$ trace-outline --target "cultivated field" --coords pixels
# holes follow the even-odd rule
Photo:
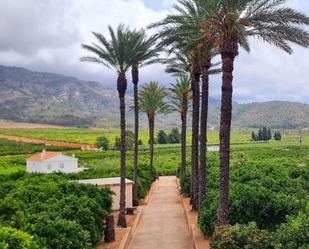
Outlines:
[[[284,133],[284,141],[273,141],[262,143],[232,144],[231,157],[231,225],[235,222],[246,224],[250,221],[256,222],[259,227],[274,232],[276,239],[285,240],[285,235],[302,238],[306,232],[294,229],[298,234],[289,234],[288,230],[292,223],[303,222],[309,202],[308,198],[309,194],[309,140],[307,135],[303,133],[303,143],[300,147],[298,132]],[[89,151],[73,150],[68,148],[50,147],[44,145],[11,141],[0,139],[0,191],[0,202],[6,207],[0,217],[6,225],[19,220],[19,216],[25,207],[27,208],[27,219],[23,219],[21,224],[25,229],[30,226],[40,228],[31,230],[31,234],[36,234],[43,244],[45,234],[41,233],[42,229],[49,229],[41,222],[51,218],[44,216],[44,212],[39,212],[35,208],[38,204],[47,206],[51,202],[55,203],[50,212],[66,219],[71,219],[75,217],[68,216],[65,210],[60,209],[62,201],[68,205],[78,205],[78,210],[82,210],[82,204],[75,199],[66,200],[66,196],[63,192],[67,187],[70,191],[92,195],[95,189],[74,189],[70,184],[69,180],[118,176],[120,172],[118,151]],[[79,160],[79,164],[90,169],[80,173],[64,175],[60,174],[38,175],[25,174],[26,158],[44,148],[51,150],[62,150],[69,155],[74,153]],[[219,152],[208,152],[207,162],[208,174],[208,199],[203,205],[201,215],[200,226],[205,234],[211,234],[213,230],[216,214],[218,194],[219,174]],[[154,166],[157,174],[166,175],[176,175],[180,168],[180,145],[160,145],[155,148]],[[148,192],[151,181],[148,172],[149,152],[146,145],[142,145],[139,157],[139,184],[138,193],[141,198]],[[72,138],[73,133],[77,138],[80,134],[86,140],[90,133],[93,139],[103,131],[92,130],[76,129],[54,129],[60,135]],[[132,179],[133,173],[133,151],[127,151],[127,177]],[[11,129],[14,133],[18,132],[22,136],[31,135],[30,131],[34,131],[34,134],[39,135],[42,129]],[[190,178],[189,174],[182,179],[182,191],[188,191],[189,187],[188,183]],[[90,222],[77,217],[76,221],[89,229]],[[41,197],[30,202],[23,197],[28,195]],[[89,230],[91,235],[102,230],[98,227],[94,230]],[[12,202],[17,203],[16,209],[11,210],[10,206]],[[190,149],[187,153],[187,164],[190,165]],[[50,198],[44,199],[43,196],[49,196],[51,185],[53,190]],[[115,131],[110,131],[111,137],[116,135]],[[53,133],[43,129],[52,137]],[[95,238],[93,243],[97,242],[98,234]],[[147,139],[145,131],[142,136]],[[249,137],[248,133],[242,136]],[[286,238],[291,242],[291,237]],[[21,190],[23,195],[18,194]],[[71,240],[70,235],[67,240]],[[91,212],[99,212],[95,210]]]
[[[101,136],[106,136],[110,141],[113,145],[115,138],[120,136],[120,131],[115,129],[100,129],[66,128],[16,128],[10,129],[0,128],[0,134],[11,135],[30,138],[34,138],[47,140],[68,142],[81,143],[94,144],[97,138]],[[251,130],[246,129],[240,130],[239,129],[231,133],[231,139],[232,143],[247,142],[251,142]],[[219,135],[217,131],[208,131],[208,142],[211,144],[215,144],[219,142]],[[297,133],[294,131],[283,133],[284,140],[297,140]],[[147,144],[148,138],[148,130],[141,130],[139,136],[141,140],[142,140],[143,144]],[[190,131],[188,131],[188,138],[187,136],[188,143],[190,143],[191,137]],[[155,136],[157,136],[158,129],[157,131]],[[170,132],[167,129],[166,132]]]

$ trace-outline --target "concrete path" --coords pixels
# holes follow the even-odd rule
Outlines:
[[[178,188],[176,181],[176,177],[160,177],[155,189],[154,190],[151,198],[144,210],[139,224],[137,229],[133,236],[129,249],[193,249],[192,241],[187,224],[183,207],[182,206]]]

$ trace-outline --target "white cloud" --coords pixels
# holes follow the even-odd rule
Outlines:
[[[177,0],[163,0],[164,10],[156,10],[146,7],[142,0],[25,0],[0,0],[0,64],[8,65],[21,66],[35,70],[47,71],[72,75],[85,79],[101,81],[111,85],[115,83],[115,73],[98,65],[79,62],[79,58],[85,54],[79,44],[84,43],[89,43],[94,40],[91,34],[91,30],[108,35],[107,26],[117,27],[118,23],[123,23],[133,28],[141,28],[166,16],[172,5]],[[234,95],[236,101],[283,99],[303,101],[309,103],[309,50],[296,47],[295,52],[291,57],[278,49],[269,46],[259,41],[252,41],[252,51],[249,55],[242,51],[236,62],[235,68]],[[170,83],[172,79],[164,73],[164,67],[160,65],[152,65],[141,70],[141,84],[150,80],[157,80],[165,84]],[[212,95],[220,96],[220,90],[221,76],[211,77],[211,87]],[[291,5],[309,14],[309,1],[291,0]]]

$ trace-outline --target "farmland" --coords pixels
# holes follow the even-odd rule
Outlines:
[[[43,139],[55,141],[71,142],[82,143],[94,144],[97,138],[101,136],[105,136],[109,139],[111,143],[114,143],[116,137],[120,137],[120,131],[113,129],[96,129],[74,128],[66,128],[60,129],[56,128],[39,128],[35,129],[31,128],[26,128],[4,129],[0,129],[0,134],[20,136],[23,137]],[[232,133],[232,142],[241,142],[250,141],[251,137],[250,132],[244,130],[243,132],[239,131]],[[209,143],[218,143],[219,139],[218,132],[212,131],[208,135]],[[147,144],[148,138],[148,130],[141,130],[139,136],[141,140],[142,140],[143,144]],[[188,134],[189,141],[192,135]]]
[[[51,129],[40,128],[36,129],[30,128],[20,128],[16,129],[0,129],[0,134],[17,135],[17,136],[47,139],[58,141],[62,141],[88,143],[94,143],[96,138],[103,135],[109,137],[112,143],[114,138],[120,134],[115,130],[75,129]],[[7,174],[25,169],[25,158],[36,152],[41,151],[44,147],[48,150],[69,150],[71,149],[48,146],[41,144],[24,143],[0,139],[0,169],[2,174]],[[248,129],[240,134],[240,130],[232,134],[233,143],[244,142],[249,144],[240,145],[234,144],[231,151],[247,150],[246,154],[253,150],[261,154],[262,159],[263,149],[267,148],[271,149],[280,148],[284,149],[287,146],[298,146],[300,134],[298,131],[287,131],[283,132],[283,140],[279,142],[271,141],[267,143],[255,143],[250,141],[250,134]],[[77,150],[73,152],[79,157],[81,165],[93,169],[110,168],[109,172],[113,172],[115,177],[119,172],[119,151],[83,152]],[[180,162],[180,144],[168,144],[164,145],[156,145],[155,156],[155,168],[162,174],[169,174],[174,173],[179,166]],[[140,147],[140,163],[147,165],[148,161],[148,144],[147,146],[148,135],[147,131],[142,131],[140,136],[144,143]],[[218,132],[209,132],[209,144],[216,144],[218,141]],[[302,131],[302,145],[309,145],[309,133]],[[127,159],[128,167],[132,167],[133,161],[133,151],[127,151]],[[188,161],[190,158],[190,150],[188,150]],[[70,150],[66,153],[72,153]]]
[[[296,222],[303,216],[307,214],[306,207],[308,199],[303,197],[308,196],[309,152],[308,136],[303,135],[303,143],[300,147],[298,132],[284,132],[282,141],[272,141],[265,143],[233,144],[231,158],[231,224],[237,223],[246,224],[250,221],[255,221],[259,228],[265,228],[276,233],[276,240],[287,231],[290,222]],[[70,174],[66,175],[52,174],[47,176],[39,175],[34,176],[25,173],[25,159],[32,154],[45,148],[49,150],[59,150],[59,148],[46,146],[42,144],[35,144],[10,141],[0,138],[0,170],[3,184],[4,195],[0,201],[8,206],[13,197],[15,202],[19,203],[20,207],[24,206],[23,198],[16,196],[16,186],[23,186],[25,193],[36,194],[32,191],[49,191],[46,186],[54,186],[56,193],[47,200],[38,200],[44,202],[54,201],[55,196],[60,196],[60,200],[50,210],[54,213],[59,212],[58,207],[66,198],[61,191],[62,186],[69,184],[69,180],[105,177],[119,176],[120,172],[119,161],[119,151],[115,150],[101,151],[85,151],[60,148],[68,155],[74,153],[79,160],[79,164],[89,169],[77,174]],[[218,193],[219,153],[210,151],[207,158],[209,186],[208,202],[205,202],[201,215],[200,226],[205,234],[211,234],[213,227]],[[178,144],[172,145],[156,145],[154,166],[157,173],[164,175],[175,175],[180,168],[180,148]],[[148,146],[145,144],[140,147],[139,164],[139,184],[138,193],[141,199],[147,192],[151,182],[148,173],[148,165],[149,155]],[[58,133],[59,138],[74,139],[73,134],[77,137],[81,134],[81,142],[90,137],[94,138],[103,131],[80,129],[55,129]],[[35,228],[29,229],[29,221],[23,220],[22,227],[32,234],[41,246],[46,244],[45,237]],[[8,208],[2,222],[14,227],[20,211],[15,213]],[[132,179],[133,173],[133,151],[127,151],[127,177]],[[75,222],[83,226],[71,227],[80,235],[89,228],[85,222],[76,218]],[[31,135],[30,130],[39,135],[41,130],[29,129],[13,129],[14,134],[17,130],[21,136]],[[88,248],[91,243],[95,243],[99,237],[95,234],[95,240],[91,241],[91,237],[85,236],[86,241],[84,247]],[[27,219],[31,219],[37,215],[32,209],[32,203],[27,206],[30,212]],[[32,182],[37,185],[35,190],[24,187]],[[97,226],[96,230],[89,230],[88,233],[96,234],[103,229]],[[70,243],[76,237],[70,235],[65,243]],[[187,153],[187,164],[190,165],[190,149]],[[40,217],[49,218],[40,213],[36,225],[40,224]],[[301,237],[302,221],[299,221],[300,230],[297,236]],[[109,131],[110,137],[118,134],[114,131]],[[211,141],[217,141],[213,138],[219,135],[213,132]],[[65,220],[63,224],[72,225],[70,220]],[[46,130],[51,139],[54,133]],[[256,200],[251,205],[248,198]],[[55,222],[62,217],[60,212],[59,217],[51,222]],[[56,239],[52,242],[55,246],[59,241]],[[147,139],[147,133],[143,133],[144,139]],[[74,205],[74,197],[69,204]],[[255,211],[257,207],[260,211],[258,215]],[[246,133],[244,137],[250,136]],[[81,191],[76,189],[71,191]]]

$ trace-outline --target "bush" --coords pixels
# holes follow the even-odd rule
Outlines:
[[[109,146],[109,141],[107,137],[103,136],[104,137],[98,137],[96,141],[96,147],[99,148],[106,150],[108,150]]]
[[[168,136],[165,132],[164,130],[160,130],[158,133],[157,138],[158,144],[166,144],[170,141],[168,141]]]
[[[229,215],[231,224],[241,223],[242,224],[246,224],[251,221],[257,222],[258,227],[265,229],[273,229],[278,225],[285,221],[285,216],[289,213],[293,213],[293,210],[296,209],[297,203],[294,202],[282,193],[276,193],[258,184],[255,186],[252,184],[233,184],[230,195],[230,215]],[[209,189],[202,206],[199,222],[202,230],[206,235],[211,235],[214,229],[216,220],[216,214],[218,205],[219,195],[217,190]]]
[[[173,128],[171,131],[171,132],[168,137],[169,143],[174,144],[180,143],[181,137],[181,136],[179,132],[178,128]]]
[[[37,243],[32,236],[27,233],[24,232],[11,227],[0,227],[0,248],[3,249],[37,249],[39,248]]]
[[[280,141],[282,138],[280,131],[275,131],[274,134],[274,138],[276,141]]]
[[[255,221],[259,228],[268,229],[274,229],[278,225],[283,222],[285,222],[285,216],[289,213],[294,209],[294,203],[290,201],[288,197],[282,193],[276,193],[264,187],[259,184],[248,183],[246,184],[236,184],[233,188],[230,199],[230,220],[231,224],[240,223],[245,224],[251,221]]]
[[[52,174],[48,175],[33,174],[29,174],[22,177],[16,181],[15,186],[10,189],[0,201],[0,219],[4,225],[15,227],[28,232],[36,238],[41,248],[56,248],[61,249],[72,248],[73,244],[75,249],[89,249],[101,239],[105,227],[102,221],[105,215],[110,212],[112,201],[112,192],[106,188],[101,189],[94,186],[69,182],[61,175]],[[0,185],[0,188],[5,187],[7,185]]]
[[[126,141],[126,150],[132,150],[134,145],[134,133],[131,131],[127,130],[125,133]],[[121,138],[116,136],[115,141],[113,148],[119,150],[120,150],[121,146]]]
[[[199,217],[199,224],[201,229],[204,234],[208,235],[212,235],[213,232],[216,224],[217,214],[217,212],[219,197],[218,191],[210,189],[209,189],[206,194],[204,198]]]
[[[250,223],[247,225],[241,225],[237,224],[233,226],[224,226],[217,228],[212,238],[211,243],[211,248],[214,249],[270,249],[274,249],[275,245],[273,236],[268,232],[266,230],[262,230],[258,229],[255,223]]]
[[[285,223],[287,215],[295,215],[304,208],[309,200],[303,197],[308,195],[309,183],[309,172],[307,167],[295,167],[300,162],[294,157],[303,158],[308,152],[300,151],[298,155],[295,148],[290,146],[290,151],[286,151],[281,149],[271,149],[266,147],[257,154],[256,149],[241,149],[231,154],[230,189],[229,218],[231,226],[237,223],[242,224],[246,224],[250,222],[255,222],[260,229],[275,230],[281,223]],[[207,185],[207,192],[202,205],[199,220],[199,224],[204,234],[208,235],[212,235],[216,222],[216,218],[219,196],[219,172],[216,158],[208,158]]]
[[[190,175],[191,174],[187,173],[183,176],[182,175],[180,179],[181,193],[183,194],[190,195],[190,190],[191,182]]]
[[[277,231],[278,247],[278,248],[291,249],[297,248],[298,249],[308,249],[309,247],[309,206],[308,206],[305,212],[301,212],[295,217],[290,217],[288,218],[288,222],[281,225]]]

